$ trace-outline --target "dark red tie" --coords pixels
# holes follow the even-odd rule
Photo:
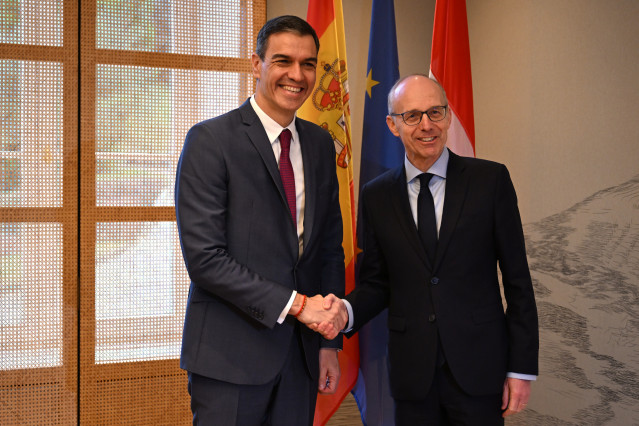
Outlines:
[[[280,135],[279,139],[280,139],[281,150],[279,164],[280,173],[286,197],[291,215],[294,223],[297,223],[296,216],[296,196],[294,172],[289,155],[290,151],[291,131],[288,129],[284,129]]]

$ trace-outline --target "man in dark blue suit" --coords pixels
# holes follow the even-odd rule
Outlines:
[[[363,250],[358,287],[346,297],[346,304],[327,302],[327,307],[339,305],[350,313],[347,333],[353,333],[382,310],[388,308],[388,359],[391,392],[395,402],[396,425],[503,425],[503,417],[520,411],[527,405],[531,382],[538,373],[538,323],[535,299],[525,251],[524,237],[514,188],[505,166],[489,161],[457,156],[445,147],[451,116],[444,91],[438,83],[423,75],[411,75],[397,82],[390,92],[387,123],[392,133],[401,139],[406,151],[405,165],[379,176],[364,187],[359,197],[365,237],[359,243]],[[501,272],[506,308],[502,304],[497,266]]]
[[[188,132],[178,166],[175,197],[177,222],[184,258],[191,280],[184,330],[180,364],[188,373],[194,424],[247,425],[271,424],[284,425],[312,425],[317,392],[334,393],[339,377],[337,352],[341,345],[341,339],[328,340],[304,326],[322,322],[332,324],[339,310],[326,310],[321,306],[325,295],[344,296],[344,259],[334,144],[328,132],[294,115],[314,88],[319,41],[312,27],[299,17],[284,16],[268,21],[260,31],[252,63],[256,84],[256,93],[240,107],[223,115],[197,124]],[[332,339],[340,329],[329,326],[325,335]]]

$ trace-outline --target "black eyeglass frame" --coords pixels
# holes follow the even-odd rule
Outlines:
[[[432,107],[425,111],[418,111],[414,110],[401,113],[392,113],[388,115],[393,116],[401,116],[404,123],[409,126],[416,126],[420,124],[423,118],[424,113],[431,122],[440,122],[446,118],[448,109],[448,105],[442,105],[440,106],[436,106]],[[412,124],[407,123],[404,115],[410,113],[420,113],[419,118],[419,122]],[[433,110],[438,108],[443,108],[444,112],[442,118],[437,120],[433,120],[430,115]]]

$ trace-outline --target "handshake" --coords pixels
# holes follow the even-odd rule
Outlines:
[[[301,322],[311,329],[319,333],[326,339],[331,340],[335,338],[344,328],[348,322],[348,313],[346,307],[341,299],[331,293],[325,297],[319,294],[312,297],[305,296],[298,293],[289,312],[293,315]]]

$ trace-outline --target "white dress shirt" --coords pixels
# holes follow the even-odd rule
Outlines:
[[[279,138],[280,134],[285,128],[290,130],[292,135],[291,140],[289,156],[293,169],[295,181],[296,201],[297,230],[300,256],[303,249],[302,244],[303,240],[304,220],[305,194],[304,172],[303,165],[301,147],[299,140],[299,136],[295,124],[295,118],[285,127],[283,127],[265,113],[259,106],[255,100],[255,94],[250,99],[251,106],[253,107],[265,130],[272,147],[276,161],[279,164],[281,149]],[[280,315],[277,321],[279,324],[283,323],[297,293],[294,289],[289,301]]]

